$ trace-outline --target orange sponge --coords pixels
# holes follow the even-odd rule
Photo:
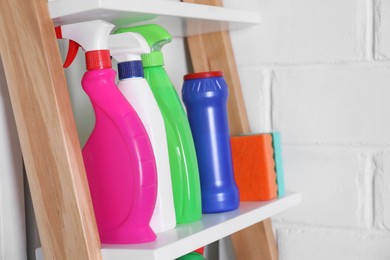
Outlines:
[[[257,201],[270,200],[277,197],[277,188],[275,166],[273,157],[272,134],[253,134],[255,135],[233,136],[231,138],[231,143],[234,174],[237,185],[239,189],[240,197],[240,201]]]

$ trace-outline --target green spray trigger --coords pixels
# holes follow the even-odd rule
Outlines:
[[[150,47],[152,51],[160,51],[163,46],[164,45],[172,41],[172,37],[170,33],[160,26],[155,24],[147,24],[149,25],[144,25],[126,28],[122,28],[115,31],[115,33],[132,32],[136,32],[141,34],[146,40]]]
[[[164,45],[172,41],[172,35],[166,30],[160,26],[156,24],[150,24],[146,25],[143,25],[126,28],[120,28],[113,33],[135,32],[140,34],[144,37],[148,44],[151,50],[151,53],[142,55],[142,59],[144,67],[157,66],[164,65],[163,54],[162,56],[161,50]]]

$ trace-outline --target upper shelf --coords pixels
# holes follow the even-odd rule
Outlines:
[[[112,23],[119,27],[149,23],[156,23],[164,27],[174,36],[185,36],[211,32],[237,29],[260,23],[261,19],[259,12],[253,12],[228,8],[179,2],[175,1],[151,0],[79,0],[49,0],[49,10],[54,23],[58,25],[66,24],[96,19],[101,19]]]

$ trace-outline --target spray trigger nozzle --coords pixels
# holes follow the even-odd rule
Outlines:
[[[107,68],[111,68],[110,54],[108,48],[108,38],[115,25],[102,20],[93,20],[91,21],[62,25],[55,28],[56,35],[57,39],[69,39],[69,44],[67,56],[63,66],[66,68],[71,65],[75,58],[80,46],[85,52],[86,66],[87,70],[91,70]]]

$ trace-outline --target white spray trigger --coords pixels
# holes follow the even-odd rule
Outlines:
[[[110,33],[114,27],[114,25],[105,21],[101,20],[93,20],[91,21],[83,22],[71,24],[63,25],[61,26],[62,34],[62,38],[70,39],[78,43],[85,51],[104,50],[108,50],[107,38],[109,37]]]
[[[110,52],[112,57],[120,63],[121,62],[141,60],[141,55],[144,54],[150,53],[150,48],[146,40],[138,33],[128,32],[124,32],[126,33],[113,34],[109,36],[108,43]]]

